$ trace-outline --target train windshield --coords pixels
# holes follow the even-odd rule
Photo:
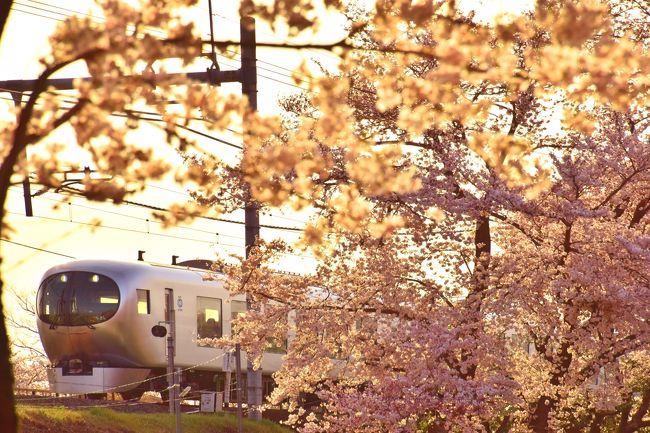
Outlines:
[[[96,273],[76,271],[53,274],[43,281],[39,289],[37,305],[39,318],[46,323],[53,325],[72,326],[91,325],[103,322],[112,317],[118,309],[120,301],[120,293],[117,285],[112,279]]]

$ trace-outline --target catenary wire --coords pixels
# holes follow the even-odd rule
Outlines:
[[[118,212],[87,206],[80,204],[67,202],[63,200],[58,200],[47,197],[39,196],[39,199],[41,199],[69,205],[75,207],[113,215],[125,218],[134,219],[142,222],[158,224],[163,224],[159,221],[151,220],[147,218],[124,214]],[[174,228],[214,235],[232,238],[242,240],[245,238],[241,236],[234,236],[190,227],[175,225]],[[23,194],[22,190],[10,189],[10,192],[21,195]]]
[[[142,222],[158,224],[162,224],[162,222],[149,219],[137,216],[129,215],[118,212],[84,205],[76,203],[72,203],[48,197],[40,196],[37,198],[63,204],[67,204],[71,206],[113,215],[125,218],[134,219]],[[196,228],[178,225],[175,225],[174,228],[192,231],[207,234],[228,237],[240,240],[244,240],[244,236],[236,236],[224,234]],[[8,190],[18,195],[23,195],[23,190],[16,187]],[[57,194],[66,195],[61,193],[51,192]]]
[[[0,242],[5,242],[26,248],[36,250],[47,253],[55,255],[61,256],[72,259],[76,259],[76,257],[61,253],[42,248],[37,247],[17,242],[4,238],[0,238]]]
[[[161,237],[180,240],[208,244],[216,244],[220,245],[241,248],[245,247],[242,245],[227,244],[218,240],[213,241],[209,241],[201,239],[190,238],[147,231],[107,225],[102,224],[100,225],[67,219],[34,215],[26,218],[35,218],[58,222],[63,222],[98,228],[116,230],[125,232],[136,233]],[[24,216],[22,213],[18,212],[9,211],[6,213],[20,216]]]
[[[211,245],[218,245],[243,249],[245,245],[239,245],[223,242],[218,238],[219,234],[210,232],[212,234],[218,237],[216,240],[209,240],[199,239],[167,234],[121,227],[102,224],[99,225],[91,223],[69,219],[51,217],[36,215],[29,217],[25,217],[22,212],[7,211],[7,214],[15,215],[28,218],[36,218],[50,221],[68,223],[103,229],[115,230],[124,232],[135,233],[185,241],[201,243]],[[310,260],[315,259],[311,256],[307,256],[293,253],[280,253],[281,256],[292,256],[297,258]]]
[[[220,138],[208,134],[190,127],[180,124],[176,124],[177,127],[192,133],[239,150],[243,150],[242,146]],[[137,118],[138,120],[152,122],[163,122],[163,118],[153,118],[133,116],[132,114],[115,112],[109,114],[110,116],[128,118]],[[129,110],[129,112],[145,115],[158,116],[162,116],[160,113],[148,112],[137,110]],[[0,87],[0,91],[24,95],[28,92],[23,92]],[[13,99],[5,97],[0,97],[2,100],[13,101]],[[72,104],[76,102],[64,100],[60,102]],[[66,110],[70,107],[58,107],[62,110]],[[208,121],[203,119],[195,119],[193,120]],[[57,96],[62,96],[64,95],[54,94]]]
[[[122,200],[124,204],[141,207],[162,212],[171,212],[169,209],[162,207],[152,205],[131,200]],[[266,224],[260,224],[259,227],[262,228],[281,230],[292,232],[302,232],[303,228],[294,227],[278,226]],[[222,218],[205,216],[197,216],[196,218],[223,222],[241,225],[245,225],[246,222]],[[83,191],[75,188],[69,187],[66,190],[78,195],[83,195]]]

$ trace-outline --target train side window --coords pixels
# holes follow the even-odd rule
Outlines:
[[[246,312],[247,306],[246,302],[242,301],[232,300],[231,303],[231,336],[235,336],[237,332],[233,324],[233,320],[237,318],[237,316]]]
[[[240,301],[232,300],[231,303],[231,319],[236,319],[238,315],[243,313],[246,312],[247,308],[246,303],[245,301]]]
[[[137,310],[138,314],[145,315],[150,314],[150,291],[143,289],[137,289]]]
[[[197,338],[218,338],[222,337],[222,300],[217,298],[197,297]],[[199,343],[200,346],[204,346],[204,344]]]

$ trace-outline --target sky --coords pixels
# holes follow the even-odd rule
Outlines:
[[[224,216],[229,222],[200,219],[189,225],[165,230],[151,218],[149,209],[134,205],[114,205],[88,201],[47,190],[33,199],[34,217],[26,217],[21,185],[11,187],[6,206],[8,213],[6,221],[13,230],[9,239],[0,241],[2,275],[8,288],[34,298],[42,274],[52,266],[75,259],[137,260],[138,250],[145,250],[145,260],[160,263],[170,263],[172,255],[178,255],[180,260],[244,254],[243,212]],[[47,38],[59,22],[72,13],[87,13],[101,20],[92,9],[92,0],[15,0],[0,45],[0,80],[36,78],[41,69],[37,60],[48,52]],[[295,51],[258,48],[258,107],[263,114],[277,114],[277,98],[302,90],[291,78],[291,70],[304,60],[315,60],[328,67],[335,67],[338,59],[334,54],[315,50]],[[274,210],[260,218],[262,224],[289,228],[294,230],[262,229],[261,236],[267,240],[278,237],[289,241],[297,239],[307,216]],[[213,6],[215,40],[239,40],[239,21],[235,2],[214,1]],[[531,5],[530,0],[460,0],[461,7],[478,10],[477,19],[488,20],[500,11],[521,12]],[[144,194],[133,199],[139,203],[162,207],[172,199],[179,200],[190,199],[180,185],[150,183]],[[304,271],[314,267],[314,260],[306,256],[292,255],[282,257],[282,269],[288,271]],[[208,0],[200,0],[191,18],[207,40],[209,36]],[[345,35],[340,22],[334,21],[325,26],[310,42],[331,42]],[[286,37],[274,35],[269,28],[258,22],[257,41],[287,42]],[[207,139],[203,145],[230,157],[238,157],[230,146]],[[10,94],[0,92],[0,119],[9,119],[7,109],[12,104]],[[240,68],[239,61],[218,57],[221,70]],[[70,77],[86,75],[84,69],[72,67],[62,72],[60,76]],[[236,144],[241,144],[241,137],[234,133],[229,135],[217,134],[218,138]],[[10,312],[14,303],[5,290],[4,300]],[[72,136],[65,128],[57,139],[64,141]],[[238,83],[223,86],[233,92],[241,91]],[[32,193],[39,190],[39,185],[32,185]],[[79,155],[79,165],[84,165],[84,157]],[[99,219],[101,226],[94,225]],[[150,135],[153,131],[142,131]]]

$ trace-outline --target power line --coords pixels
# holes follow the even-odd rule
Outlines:
[[[129,205],[136,206],[158,211],[167,212],[173,212],[166,208],[130,200],[123,200],[122,203]],[[293,232],[302,232],[303,228],[270,225],[266,224],[260,224],[259,227],[263,228],[288,231]],[[244,221],[238,221],[229,219],[206,216],[198,216],[195,218],[229,223],[233,224],[244,225]],[[83,191],[72,187],[68,187],[64,190],[69,191],[74,194],[83,196]]]
[[[280,214],[275,214],[268,212],[262,211],[262,215],[267,216],[274,218],[277,218],[300,223],[305,224],[307,221],[295,218],[288,217],[284,215]],[[145,184],[146,188],[151,188],[158,189],[191,198],[191,196],[189,193],[180,191],[151,184]]]
[[[242,147],[233,143],[209,135],[197,130],[178,124],[177,126],[183,129],[196,134],[230,146],[242,150]],[[274,229],[292,231],[303,231],[299,228],[285,227],[270,225],[260,225],[260,227]],[[165,209],[154,207],[150,205],[145,205],[140,203],[125,201],[128,204],[134,204],[140,206],[148,207],[154,210],[165,210]],[[25,92],[21,92],[8,89],[0,88],[0,91],[4,91],[24,95]],[[244,222],[222,219],[216,219],[220,221],[239,224],[244,224]],[[123,117],[127,117],[127,114],[117,113],[112,113],[111,116]],[[140,118],[140,120],[151,121],[162,121],[162,119],[158,119]],[[153,114],[160,115],[156,113],[149,113],[140,111],[139,113]],[[276,217],[293,220],[289,218],[281,216]],[[0,99],[11,100],[8,98],[0,97]],[[83,192],[76,190],[79,195]],[[294,221],[303,222],[303,221],[293,219]],[[211,218],[209,217],[200,217],[203,218]],[[66,109],[63,106],[62,109]]]
[[[5,242],[23,247],[44,252],[55,255],[61,256],[72,259],[76,259],[76,257],[71,256],[53,251],[33,246],[13,241],[10,240],[5,238],[0,238],[0,242]]]
[[[162,222],[145,218],[125,214],[113,211],[83,205],[75,203],[66,202],[62,200],[56,200],[56,199],[43,196],[38,196],[39,199],[51,201],[64,204],[66,203],[70,206],[81,208],[98,212],[105,213],[125,218],[135,219],[136,220],[147,223],[162,224]],[[175,228],[219,236],[229,237],[231,238],[243,240],[243,236],[236,236],[189,227],[177,225],[174,225]],[[9,191],[18,195],[23,195],[22,189],[9,189]],[[63,195],[62,193],[53,192],[55,193]]]
[[[57,15],[61,15],[65,17],[70,17],[71,15],[55,11],[40,7],[22,3],[18,2],[14,2],[13,5],[15,5],[30,8],[44,12],[45,12]],[[85,15],[91,17],[90,15],[83,13],[75,11],[71,11],[76,15]],[[56,6],[47,5],[56,8],[63,9],[65,8],[54,7]],[[39,2],[34,2],[35,3],[37,3],[44,4]],[[70,9],[66,9],[64,10],[68,10]]]
[[[160,113],[151,112],[136,110],[130,110],[126,113],[114,112],[107,114],[114,117],[129,118],[134,118],[142,121],[153,122],[164,122]],[[211,135],[187,126],[177,123],[176,127],[217,142],[239,150],[243,150],[243,146],[231,142]],[[24,95],[29,92],[17,91],[0,87],[0,91],[16,94]],[[152,118],[132,115],[128,113],[132,113],[154,116],[160,116],[160,118]],[[191,120],[202,121],[212,123],[209,120],[196,118]],[[64,100],[60,102],[74,104],[79,101],[70,101]],[[13,101],[13,99],[5,97],[0,97],[2,100]],[[68,110],[71,108],[62,106],[58,109],[64,110]],[[54,93],[55,96],[63,97],[63,95]]]
[[[94,15],[87,13],[65,8],[60,6],[34,0],[28,0],[29,2],[46,6],[52,9],[56,9],[63,10],[70,13],[57,12],[56,11],[18,2],[14,2],[14,5],[17,5],[47,12],[53,14],[60,15],[66,18],[79,15],[91,18],[97,23],[101,23],[106,22],[106,18],[104,17]],[[163,31],[150,26],[145,26],[146,29],[152,32],[157,33],[162,37],[166,37],[166,33]],[[44,17],[63,22],[65,20],[49,17]],[[32,14],[34,15],[43,17],[42,15]],[[28,13],[28,12],[22,11]]]
[[[67,223],[103,229],[107,229],[133,233],[137,233],[145,235],[149,235],[192,242],[196,242],[211,245],[218,245],[243,249],[245,245],[237,245],[221,242],[218,238],[214,241],[209,241],[201,239],[190,238],[147,231],[133,229],[129,229],[122,227],[110,226],[103,224],[98,225],[84,222],[67,219],[50,217],[35,215],[31,217],[25,217],[23,213],[10,211],[6,213],[27,218],[36,218],[50,221]],[[278,253],[282,256],[291,256],[303,259],[314,259],[314,257],[301,255],[293,253]],[[59,254],[60,255],[74,259],[75,257]],[[58,254],[56,253],[45,250],[43,251]],[[30,248],[30,246],[24,245],[23,246]]]
[[[98,20],[104,21],[105,18],[74,10],[63,7],[62,6],[54,5],[48,3],[35,0],[28,0],[29,2],[47,6],[51,8],[57,9],[64,10],[73,14],[78,15],[82,15]],[[14,4],[22,5],[21,3],[15,2]],[[23,5],[29,7],[33,7],[35,6]],[[68,16],[70,15],[65,15]]]
[[[216,241],[209,241],[201,239],[189,238],[185,237],[154,232],[107,225],[102,224],[98,226],[94,224],[80,221],[76,221],[71,218],[67,219],[35,215],[28,218],[36,218],[53,221],[71,223],[81,225],[115,230],[156,236],[187,241],[198,242],[211,245],[215,244],[219,245],[239,248],[243,248],[243,245],[230,244],[220,241],[219,237],[223,236],[242,240],[245,238],[235,236],[222,234],[194,228],[181,226],[174,226],[174,228],[181,230],[186,230],[215,235]],[[150,223],[163,224],[160,222],[128,215],[124,215],[119,213],[85,206],[76,204],[68,203],[69,205],[81,207],[100,212],[105,212],[128,218],[138,219],[144,222]],[[292,253],[279,253],[283,256],[292,256],[304,259],[313,259],[313,257]],[[25,216],[21,213],[8,211],[7,213],[20,216]],[[38,196],[40,198],[61,203],[65,202]],[[240,224],[245,224],[242,222],[227,220],[225,222]],[[262,227],[269,228],[276,228],[276,226],[259,225]],[[10,192],[18,193],[18,191],[14,190]],[[213,219],[209,217],[202,217],[204,218]]]
[[[101,228],[121,231],[126,232],[143,234],[156,236],[187,241],[204,243],[205,244],[215,244],[234,247],[243,248],[243,245],[237,245],[220,242],[218,239],[214,241],[208,241],[201,239],[190,238],[147,231],[107,225],[104,224],[98,225],[91,223],[67,219],[33,215],[35,216],[25,218],[37,218],[52,221],[70,223],[91,227]],[[7,213],[20,216],[25,216],[21,213],[8,211]]]
[[[291,73],[291,75],[282,73],[259,66],[256,69],[264,70],[268,72],[287,77],[292,78],[295,76],[295,71],[275,64],[267,61],[256,58],[256,61],[262,63],[281,69],[285,70]],[[52,8],[64,10],[77,14],[85,15],[101,21],[105,21],[105,19],[91,15],[53,5],[32,0],[27,0],[35,3],[44,4]],[[260,77],[288,86],[296,88],[302,91],[309,91],[306,89],[293,83],[290,83],[260,74],[256,74]],[[290,43],[286,39],[278,37],[277,35],[269,34],[273,37],[283,42]],[[47,12],[58,14],[67,17],[73,16],[70,14],[52,11]],[[212,14],[215,16],[231,21],[236,21],[220,14]],[[59,19],[31,13],[31,14],[45,18],[54,19],[58,21],[64,21]],[[302,82],[311,84],[311,80],[307,80],[303,78],[297,78]],[[224,64],[231,67],[237,67],[237,65],[229,64],[222,59],[221,60]],[[356,90],[371,93],[365,89],[353,88]],[[233,50],[225,50],[227,51],[238,55],[238,52]],[[317,54],[323,54],[312,49],[307,49]],[[241,134],[241,132],[232,130],[225,128],[235,133]],[[17,3],[15,3],[24,6],[36,8],[34,6],[24,5]],[[329,57],[339,60],[338,57],[328,56]],[[241,63],[241,61],[236,59],[231,59],[233,60]],[[19,11],[26,13],[30,14],[30,12],[24,11]],[[165,32],[158,31],[161,35]]]
[[[35,16],[39,17],[53,20],[61,22],[64,22],[65,20],[53,17],[42,15],[31,12],[25,11],[18,9],[16,9],[13,5],[10,9],[16,12],[21,12],[26,14]]]

